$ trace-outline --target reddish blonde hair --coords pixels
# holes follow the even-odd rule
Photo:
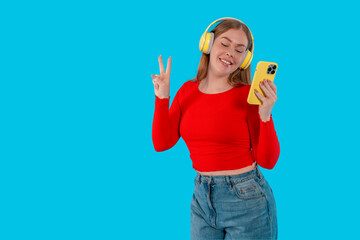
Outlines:
[[[248,40],[248,44],[247,49],[251,49],[252,45],[251,36],[249,29],[246,25],[235,20],[224,20],[215,27],[212,31],[210,31],[214,33],[214,41],[219,36],[225,32],[231,29],[239,29],[244,31],[246,35]],[[251,85],[251,75],[250,77],[251,69],[251,63],[244,71],[239,68],[229,75],[228,82],[231,86],[235,87],[241,84],[246,85]],[[204,53],[202,53],[197,73],[195,80],[200,82],[206,78],[208,70],[210,56]]]

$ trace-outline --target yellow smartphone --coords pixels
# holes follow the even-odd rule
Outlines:
[[[264,97],[265,95],[260,86],[260,82],[266,79],[268,79],[273,82],[278,68],[277,64],[273,62],[259,61],[256,68],[251,86],[248,96],[247,101],[249,104],[258,105],[262,105],[262,103],[256,95],[254,90],[257,89]]]

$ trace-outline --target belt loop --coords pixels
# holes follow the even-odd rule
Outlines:
[[[256,166],[256,173],[259,178],[263,177],[262,176],[262,175],[259,168],[258,167],[257,163]]]
[[[228,184],[229,186],[230,184],[230,189],[234,188],[233,187],[232,181],[230,180],[229,175],[226,175],[226,181]]]

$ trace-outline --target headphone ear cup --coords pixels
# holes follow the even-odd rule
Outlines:
[[[206,52],[206,54],[210,54],[211,49],[214,41],[214,34],[215,33],[211,32],[207,34],[209,34],[209,39],[208,48]]]
[[[207,33],[203,34],[201,38],[199,43],[199,47],[200,51],[201,51],[206,54],[209,54],[213,43],[214,38],[214,34],[212,31],[211,33]]]
[[[252,60],[253,56],[252,52],[249,50],[247,50],[245,54],[245,56],[243,62],[240,64],[239,68],[242,69],[246,69],[250,64]]]
[[[205,32],[201,37],[200,41],[199,42],[199,50],[202,51],[203,51],[204,46],[205,44],[204,45],[205,40],[206,36],[205,38],[206,34]]]

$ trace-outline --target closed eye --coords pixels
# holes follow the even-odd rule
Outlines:
[[[224,47],[228,47],[228,45],[226,45],[222,43],[221,43]],[[243,51],[241,51],[235,50],[239,53],[243,53]]]

